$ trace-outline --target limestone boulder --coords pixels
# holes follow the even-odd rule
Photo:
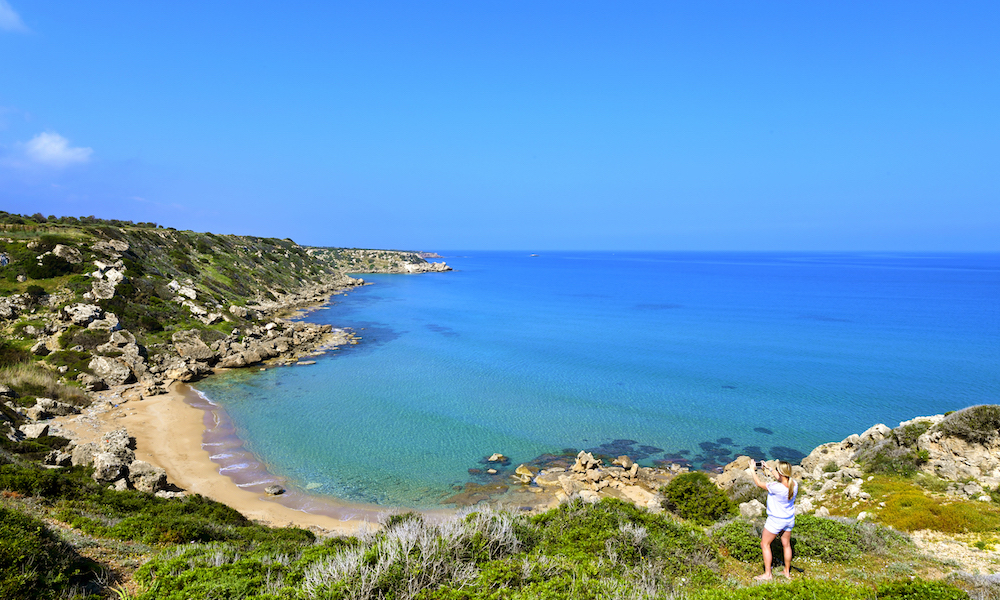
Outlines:
[[[519,478],[522,483],[526,484],[530,483],[539,471],[536,467],[532,467],[521,463],[515,470],[515,475]]]
[[[114,298],[116,291],[116,284],[108,280],[100,279],[91,282],[91,288],[90,297],[99,300],[105,300]]]
[[[171,367],[166,369],[164,374],[167,380],[175,380],[184,382],[193,381],[210,373],[212,369],[208,363],[199,361],[184,362],[172,363]]]
[[[51,352],[47,345],[45,341],[39,341],[31,347],[30,351],[32,355],[39,356],[47,356]]]
[[[226,355],[219,361],[217,366],[224,368],[241,368],[251,364],[248,360],[248,357],[241,351],[237,351],[233,353]]]
[[[225,320],[222,313],[212,311],[214,312],[209,312],[203,316],[198,317],[200,321],[206,325],[213,325],[221,322]]]
[[[747,502],[744,502],[739,505],[739,512],[744,518],[753,519],[760,517],[764,514],[765,507],[758,499],[753,499]]]
[[[17,318],[22,309],[19,303],[15,301],[12,297],[4,297],[0,299],[0,320],[11,320]]]
[[[86,373],[82,373],[77,377],[86,391],[99,391],[107,389],[108,387],[105,381],[99,377]]]
[[[127,465],[135,460],[134,449],[134,441],[128,434],[126,428],[121,428],[105,433],[101,438],[98,444],[98,448],[100,452],[112,454],[120,459],[123,465]]]
[[[661,500],[658,495],[640,486],[626,486],[621,488],[620,492],[624,497],[637,506],[649,509],[656,509],[660,507]]]
[[[114,331],[120,329],[120,322],[118,318],[114,313],[107,312],[103,314],[103,318],[92,321],[86,327],[91,330],[95,330]]]
[[[167,477],[164,469],[151,465],[143,461],[135,460],[128,466],[128,480],[132,487],[138,491],[149,493],[154,493],[167,487]]]
[[[633,462],[629,456],[625,455],[621,455],[612,461],[612,464],[621,466],[622,468],[627,470],[631,468]]]
[[[83,260],[80,251],[73,247],[58,244],[51,250],[52,254],[72,264],[79,264]]]
[[[62,319],[70,322],[75,325],[82,326],[87,326],[94,321],[100,319],[104,314],[103,309],[96,305],[90,304],[77,303],[63,308],[61,312]]]
[[[197,330],[176,331],[171,338],[177,353],[184,358],[199,361],[210,361],[217,358],[215,354],[201,339]]]
[[[99,448],[96,444],[87,442],[89,443],[80,444],[74,447],[71,454],[71,464],[74,466],[88,466],[93,464],[95,454],[99,452]]]
[[[795,507],[795,515],[811,513],[815,509],[815,505],[812,499],[808,497],[804,497],[806,498],[801,499]]]
[[[951,481],[958,481],[968,479],[975,479],[989,487],[1000,485],[1000,439],[987,440],[982,443],[974,442],[955,436],[951,436],[940,430],[932,429],[918,438],[917,445],[919,450],[926,452],[928,460],[921,466],[921,470]]]
[[[130,247],[128,243],[122,240],[108,240],[106,241],[99,241],[93,244],[92,249],[95,251],[108,255],[115,256],[128,251]]]
[[[35,438],[47,436],[49,433],[49,425],[44,423],[30,423],[19,426],[19,430],[23,433],[26,438]]]
[[[63,450],[51,450],[46,456],[43,461],[44,464],[53,466],[66,467],[71,465],[72,454]]]
[[[122,329],[117,331],[112,332],[107,343],[100,345],[95,349],[99,352],[110,352],[122,349],[127,346],[136,344],[136,339],[132,333],[127,330]]]
[[[601,464],[601,460],[596,458],[589,452],[580,451],[577,456],[575,463],[571,468],[574,472],[583,473],[591,469],[595,469],[599,468]]]
[[[89,362],[89,367],[93,373],[109,386],[116,386],[131,382],[135,380],[133,372],[125,362],[116,357],[96,356]]]
[[[747,471],[751,459],[747,456],[738,456],[735,460],[729,463],[723,468],[723,472],[719,474],[715,477],[715,482],[717,486],[724,490],[730,490],[738,484],[744,484],[748,481],[752,484],[752,477]]]
[[[74,414],[79,414],[80,410],[75,406],[47,398],[39,398],[34,405],[25,411],[26,416],[34,421],[52,418],[56,416],[62,416]]]
[[[560,478],[565,476],[565,470],[548,469],[536,475],[535,480],[536,485],[543,487],[554,487],[561,486]]]
[[[871,427],[859,436],[859,443],[863,446],[865,446],[876,443],[888,438],[892,435],[892,430],[886,425],[880,423]]]
[[[108,483],[116,481],[123,477],[126,472],[126,464],[120,457],[113,453],[104,451],[94,455],[92,464],[94,468],[93,479],[101,483]]]
[[[559,482],[562,489],[567,496],[571,497],[575,494],[585,489],[583,482],[576,478],[567,474],[559,476]]]
[[[855,434],[840,442],[831,442],[817,447],[805,458],[800,462],[803,469],[808,472],[813,472],[817,469],[822,470],[827,464],[832,463],[838,467],[848,466],[853,467],[857,466],[853,459],[860,446],[860,436]]]

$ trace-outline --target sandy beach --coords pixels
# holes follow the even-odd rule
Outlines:
[[[95,394],[100,400],[81,415],[57,419],[60,429],[70,430],[79,443],[97,440],[103,432],[125,427],[136,442],[136,458],[164,469],[171,483],[191,493],[196,493],[233,507],[252,520],[272,526],[295,526],[339,534],[354,534],[360,527],[376,523],[380,514],[389,510],[372,507],[325,502],[291,491],[281,497],[269,497],[265,494],[240,487],[230,478],[220,473],[218,464],[212,461],[209,452],[202,447],[206,412],[188,402],[195,391],[185,384],[173,384],[167,394],[145,397],[136,389],[120,388]]]

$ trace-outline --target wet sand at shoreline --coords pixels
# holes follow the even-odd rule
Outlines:
[[[112,390],[94,395],[111,403],[105,411],[99,408],[86,411],[84,416],[58,418],[60,428],[70,430],[79,443],[98,440],[103,432],[125,427],[136,442],[136,459],[165,469],[169,482],[191,493],[196,493],[232,507],[250,519],[271,526],[294,526],[319,529],[337,534],[353,534],[363,527],[377,523],[380,514],[389,513],[392,509],[325,501],[291,490],[281,496],[268,497],[261,489],[275,480],[241,487],[232,479],[220,472],[220,465],[212,461],[210,452],[202,446],[207,426],[215,418],[214,413],[197,407],[198,393],[185,384],[174,384],[167,394],[144,397],[135,389]]]

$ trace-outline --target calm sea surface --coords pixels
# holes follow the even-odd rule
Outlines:
[[[246,447],[267,470],[310,493],[391,506],[432,507],[470,479],[468,468],[483,468],[482,457],[501,451],[516,464],[571,448],[637,455],[645,465],[664,460],[687,461],[708,470],[741,453],[796,459],[820,443],[839,440],[881,421],[891,426],[912,417],[1000,401],[1000,254],[589,253],[467,252],[445,256],[455,271],[441,274],[363,276],[374,284],[338,297],[306,320],[353,328],[364,341],[319,358],[315,366],[239,371],[199,382],[196,387],[225,411]]]

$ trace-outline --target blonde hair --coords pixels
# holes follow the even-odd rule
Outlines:
[[[792,476],[792,469],[790,463],[780,459],[775,467],[778,473],[788,479],[788,498],[790,501],[793,497],[796,484]]]

